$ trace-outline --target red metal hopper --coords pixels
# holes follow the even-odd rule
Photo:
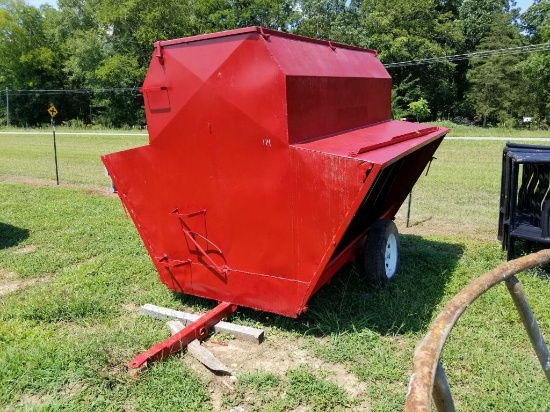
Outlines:
[[[162,282],[175,291],[294,317],[306,310],[308,300],[345,263],[351,259],[370,228],[382,234],[383,246],[370,257],[395,272],[397,262],[384,255],[393,251],[392,219],[449,129],[390,120],[391,78],[373,51],[255,27],[155,43],[155,51],[142,89],[150,138],[146,146],[107,155],[102,158],[124,204],[134,222],[157,269]],[[377,243],[367,242],[366,253]]]

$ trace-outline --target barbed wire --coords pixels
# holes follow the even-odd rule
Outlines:
[[[482,51],[463,54],[452,55],[430,58],[383,64],[385,68],[395,68],[413,66],[451,61],[457,61],[478,58],[486,58],[496,56],[503,56],[537,52],[550,51],[550,42],[546,43],[543,43],[531,45]]]

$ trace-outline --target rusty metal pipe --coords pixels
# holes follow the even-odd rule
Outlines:
[[[505,281],[507,287],[511,295],[515,305],[519,313],[530,340],[548,381],[550,382],[550,353],[544,339],[539,327],[519,281],[515,276],[513,276]]]
[[[510,278],[518,273],[534,267],[548,263],[550,259],[550,248],[505,263],[474,280],[450,300],[433,322],[426,335],[416,349],[413,364],[413,372],[409,384],[409,388],[405,408],[406,412],[431,411],[432,390],[434,383],[437,365],[444,344],[451,330],[464,311],[480,296],[489,289],[497,284]]]
[[[444,369],[440,362],[438,362],[436,370],[435,381],[434,379],[433,397],[436,407],[439,412],[454,412],[456,411],[450,388],[448,382]]]

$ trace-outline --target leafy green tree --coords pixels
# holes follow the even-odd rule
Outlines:
[[[203,0],[193,2],[193,11],[195,18],[195,31],[198,33],[204,33],[256,25],[284,31],[288,31],[294,25],[298,15],[296,11],[296,0]]]
[[[503,13],[509,15],[510,19],[508,24],[512,23],[514,19],[518,17],[519,10],[515,8],[516,2],[513,0],[464,0],[459,8],[459,16],[463,23],[464,30],[467,40],[467,44],[468,50],[473,50],[490,29],[490,26],[493,24],[494,16]]]
[[[295,31],[297,34],[329,40],[336,40],[330,38],[332,33],[332,26],[338,17],[343,13],[346,8],[346,0],[300,0],[299,4],[301,16]]]
[[[44,29],[44,22],[46,15],[54,9],[48,6],[43,6],[39,9],[27,5],[23,0],[0,0],[0,89],[8,88],[22,90],[33,88],[55,89],[64,87],[64,78],[61,69],[63,57],[59,51],[54,40],[47,36]],[[17,92],[11,95],[10,104],[10,115],[11,123],[15,125],[32,125],[48,120],[46,109],[49,104],[57,99],[50,96],[36,94],[30,95]]]
[[[520,63],[520,68],[526,84],[528,98],[524,105],[525,115],[534,116],[539,123],[548,123],[550,120],[550,54],[546,53],[532,53],[524,61]],[[535,44],[539,43],[550,42],[550,0],[537,0],[522,16],[523,27],[529,38],[531,44]]]
[[[456,16],[458,16],[460,7],[463,2],[463,0],[437,0],[436,2],[436,6],[440,12],[445,13],[449,12],[450,13]]]
[[[522,74],[525,80],[527,91],[527,98],[524,105],[522,106],[524,110],[523,114],[527,116],[534,116],[539,124],[548,124],[550,121],[550,55],[545,54],[534,54],[530,56],[523,62],[519,65]]]
[[[296,0],[231,0],[227,2],[230,16],[229,23],[232,27],[230,28],[251,26],[256,25],[279,30],[288,31],[296,17],[295,8]]]
[[[387,63],[415,60],[453,54],[462,47],[464,40],[462,28],[449,4],[449,11],[443,11],[445,4],[430,0],[420,0],[412,2],[407,0],[364,0],[360,9],[360,21],[362,33],[358,38],[360,46],[377,49],[382,62]],[[430,109],[436,116],[445,116],[452,112],[456,94],[455,79],[455,65],[447,62],[423,66],[410,66],[390,70],[393,79],[397,97],[400,105],[394,112],[406,111],[409,103],[418,99],[423,95],[430,96]],[[409,91],[407,87],[413,85],[409,79],[417,79],[413,90]]]
[[[0,0],[0,89],[87,89],[132,88],[133,92],[99,92],[83,95],[10,94],[11,118],[15,124],[33,124],[44,122],[44,108],[52,102],[60,109],[59,120],[85,117],[93,105],[95,119],[107,125],[137,124],[143,121],[143,100],[134,90],[141,85],[152,54],[154,41],[253,25],[257,25],[346,43],[378,50],[381,60],[385,63],[423,59],[480,50],[502,48],[550,41],[550,0],[538,0],[521,16],[522,30],[518,30],[517,12],[514,0],[169,0],[158,2],[147,0],[58,0],[58,8],[29,6],[22,0]],[[453,63],[447,62],[390,69],[394,84],[392,112],[396,117],[410,110],[409,105],[425,97],[432,117],[478,114],[485,121],[501,121],[532,113],[542,122],[550,118],[550,57],[546,54],[531,54],[527,56],[504,56]]]
[[[404,79],[404,80],[397,84],[392,89],[392,118],[397,119],[404,117],[409,114],[409,104],[422,98],[422,94],[418,78],[413,78],[411,74]]]
[[[408,105],[409,110],[411,114],[415,116],[417,122],[425,119],[429,116],[431,112],[429,108],[428,101],[421,97],[418,101],[412,102]]]
[[[62,28],[71,36],[64,37],[64,48],[70,51],[65,61],[64,69],[68,79],[74,87],[93,88],[138,88],[143,81],[153,49],[153,43],[158,40],[180,37],[193,34],[193,15],[191,2],[184,0],[169,0],[161,2],[153,2],[141,0],[59,0],[59,16],[63,18]],[[143,101],[139,93],[128,91],[115,91],[108,93],[93,93],[91,105],[95,107],[94,115],[100,123],[109,126],[135,125],[143,122]]]
[[[50,82],[55,81],[57,74],[55,68],[56,64],[54,51],[44,35],[42,22],[44,16],[40,10],[27,5],[21,0],[0,0],[0,64],[3,82],[12,87],[32,87],[44,82],[45,78]]]
[[[520,58],[516,55],[505,55],[473,60],[467,77],[471,84],[471,89],[468,93],[468,97],[476,110],[476,114],[482,118],[483,126],[486,126],[488,119],[503,122],[518,117],[518,103],[521,99],[522,82],[518,65]],[[510,16],[504,13],[493,14],[493,20],[486,34],[481,40],[478,46],[478,50],[490,50],[508,47],[515,47],[521,45],[521,38],[517,29],[508,23]]]
[[[155,41],[188,36],[213,31],[223,30],[252,25],[261,25],[278,29],[286,29],[294,12],[294,0],[204,0],[200,1],[184,0],[168,0],[161,2],[152,2],[148,0],[66,0],[64,1],[98,2],[95,10],[90,12],[96,15],[90,20],[98,22],[88,31],[80,34],[81,41],[90,36],[96,36],[99,44],[95,47],[97,59],[88,59],[85,53],[88,43],[73,39],[75,53],[68,61],[71,65],[71,73],[89,75],[85,83],[94,86],[119,88],[139,86],[143,80],[148,66]],[[141,98],[129,93],[105,94],[94,104],[104,107],[101,114],[104,121],[117,126],[140,122],[143,111]],[[80,69],[88,66],[88,70]],[[96,66],[91,65],[95,61]]]
[[[521,16],[523,30],[526,32],[529,38],[532,43],[541,43],[550,41],[550,0],[535,0],[533,4]]]

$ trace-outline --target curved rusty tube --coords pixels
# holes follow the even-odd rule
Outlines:
[[[469,305],[490,288],[503,281],[513,279],[514,275],[525,270],[550,262],[550,248],[505,263],[474,280],[450,300],[433,322],[426,335],[416,349],[413,364],[413,372],[409,384],[405,408],[406,412],[431,411],[432,390],[435,378],[436,370],[443,346],[450,332],[459,318]],[[542,356],[537,352],[545,373],[549,376],[548,368],[550,360],[546,346],[533,318],[538,336],[544,345],[545,352]],[[534,346],[532,334],[528,330],[529,336]],[[518,305],[516,298],[511,291],[514,302]],[[517,283],[517,279],[513,283]]]

